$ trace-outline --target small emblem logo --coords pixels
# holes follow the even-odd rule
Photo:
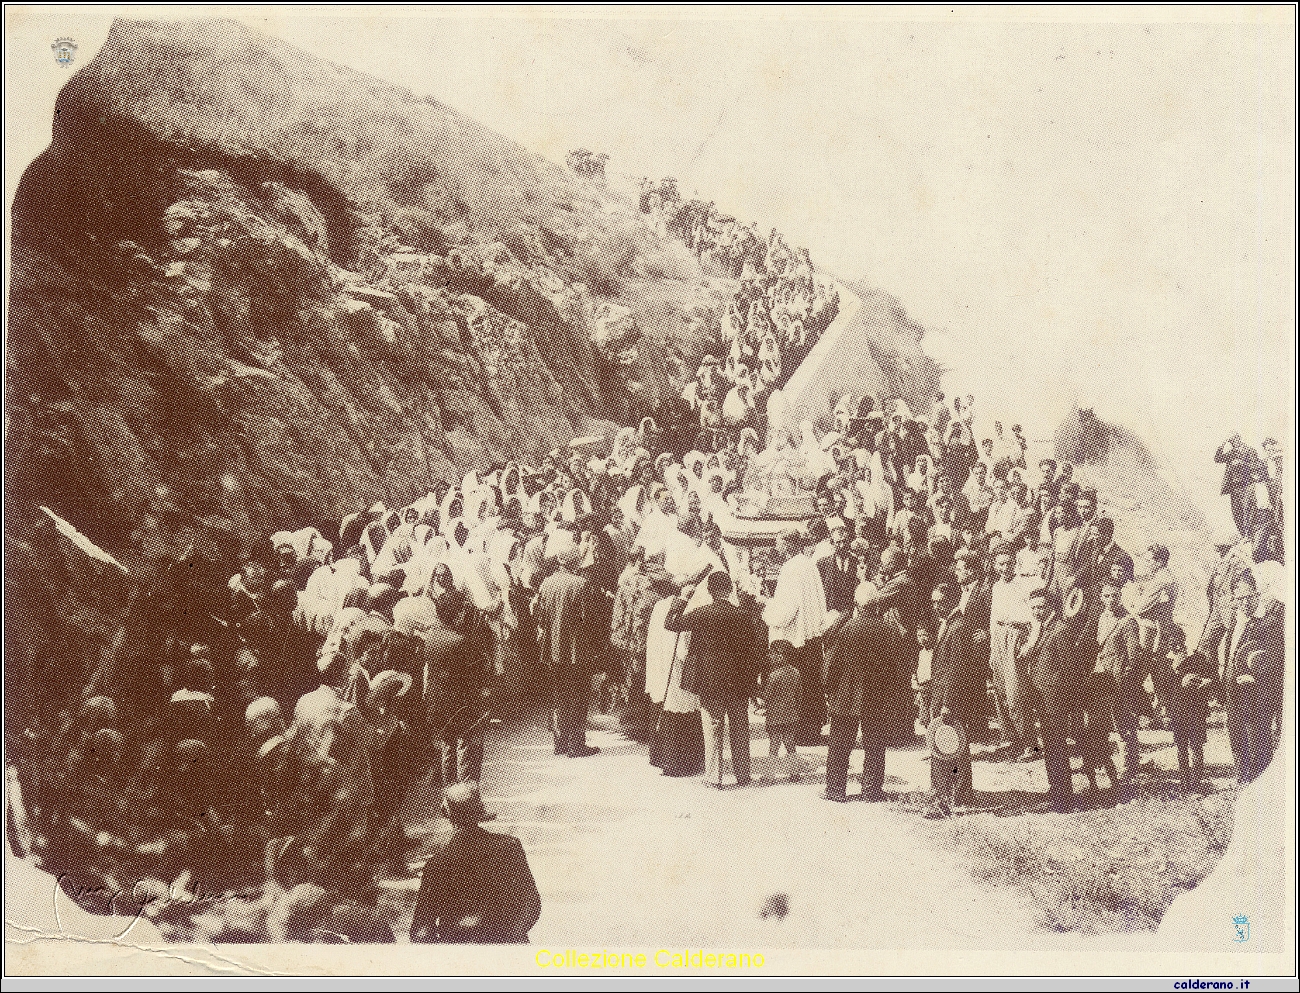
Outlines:
[[[1250,927],[1247,915],[1238,915],[1233,917],[1233,924],[1234,928],[1233,941],[1240,943],[1248,941],[1250,936]]]
[[[61,65],[67,66],[73,63],[78,46],[71,38],[59,38],[51,45],[56,61]]]

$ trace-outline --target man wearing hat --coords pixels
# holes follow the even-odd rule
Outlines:
[[[580,545],[571,543],[559,546],[558,569],[541,584],[535,610],[542,659],[549,667],[552,679],[554,702],[553,718],[554,752],[576,758],[596,755],[600,749],[586,745],[585,735],[593,660],[602,636],[608,637],[609,612],[602,603],[603,595],[587,577],[577,574],[583,551]]]
[[[480,825],[491,818],[484,809],[477,782],[469,781],[450,785],[443,794],[442,813],[454,825],[451,835],[436,846],[424,869],[411,928],[412,943],[527,943],[528,933],[540,917],[541,900],[521,842],[516,837],[489,832]]]

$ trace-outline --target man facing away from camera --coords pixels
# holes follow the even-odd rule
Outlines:
[[[540,917],[541,900],[521,842],[513,836],[491,833],[480,825],[493,817],[485,811],[477,782],[466,781],[446,787],[441,810],[454,827],[450,837],[438,844],[425,866],[411,928],[412,943],[527,943],[528,933]]]
[[[757,641],[753,622],[748,615],[728,599],[732,592],[732,581],[725,571],[716,570],[707,578],[707,590],[713,602],[684,611],[692,589],[687,586],[671,606],[664,622],[665,630],[692,633],[682,672],[682,689],[699,695],[705,723],[706,784],[719,789],[722,785],[724,729],[729,729],[733,767],[738,787],[748,785],[751,780],[748,700],[755,688],[755,671],[762,647]]]

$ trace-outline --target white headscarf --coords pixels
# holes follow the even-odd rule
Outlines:
[[[933,467],[931,457],[922,454],[917,457],[913,471],[908,478],[908,486],[925,497],[929,497],[933,480]],[[921,474],[923,465],[925,469],[925,475]]]
[[[622,511],[624,518],[632,529],[638,529],[646,513],[647,496],[644,487],[640,484],[633,484],[621,497],[618,502],[618,507]]]
[[[449,527],[453,519],[459,519],[463,514],[467,502],[458,488],[452,487],[444,496],[440,509],[439,522],[439,533],[446,537],[450,537]],[[461,514],[452,515],[452,505],[458,498],[461,503]]]
[[[448,547],[448,541],[441,536],[430,535],[427,541],[414,541],[414,554],[406,568],[406,577],[402,589],[410,595],[417,595],[426,589],[434,567],[439,562],[445,559]]]
[[[311,558],[323,563],[328,557],[333,547],[332,543],[326,540],[315,527],[306,527],[293,533],[292,538],[296,554],[299,559]]]

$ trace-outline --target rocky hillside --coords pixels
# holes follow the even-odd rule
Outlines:
[[[8,499],[51,506],[123,558],[186,546],[194,520],[222,520],[244,533],[312,520],[378,497],[401,502],[443,477],[510,457],[530,457],[606,421],[628,422],[680,390],[680,376],[693,369],[735,281],[708,276],[678,240],[656,236],[639,212],[635,195],[545,161],[436,101],[319,60],[234,23],[117,23],[102,51],[68,83],[58,99],[51,148],[25,173],[15,201],[7,377],[10,422],[5,486]],[[888,367],[894,345],[884,337],[872,360]]]
[[[706,269],[681,241],[646,222],[635,181],[552,164],[439,102],[318,59],[233,22],[117,22],[102,50],[69,81],[57,100],[51,147],[25,172],[15,197],[6,366],[7,457],[4,464],[7,604],[30,620],[5,630],[37,657],[48,635],[66,650],[88,626],[82,607],[120,611],[122,599],[101,600],[56,566],[66,552],[39,506],[48,506],[143,578],[197,546],[201,558],[229,560],[254,539],[282,527],[317,523],[328,536],[342,514],[378,499],[397,505],[471,468],[537,455],[574,437],[631,422],[677,396],[705,350],[715,349],[721,311],[739,284]],[[919,355],[920,329],[910,326],[877,329],[869,347],[881,379],[918,398],[932,389],[895,360],[900,345]],[[73,634],[50,630],[78,617]]]
[[[1202,513],[1181,489],[1166,479],[1146,445],[1131,431],[1098,418],[1092,410],[1074,408],[1055,432],[1056,458],[1071,461],[1078,467],[1075,476],[1097,488],[1100,511],[1116,520],[1116,541],[1138,559],[1153,542],[1163,544],[1171,550],[1170,568],[1180,585],[1180,595],[1175,607],[1175,618],[1194,644],[1202,631],[1208,611],[1205,590],[1216,560],[1211,536]]]

